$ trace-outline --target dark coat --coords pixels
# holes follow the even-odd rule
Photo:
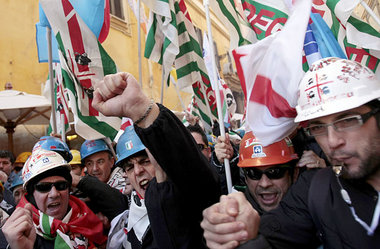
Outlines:
[[[368,236],[366,231],[354,218],[349,207],[342,197],[340,191],[341,189],[335,176],[330,167],[322,170],[313,170],[303,173],[298,180],[290,189],[280,204],[278,208],[263,215],[261,219],[260,235],[258,239],[250,241],[238,248],[317,248],[322,241],[324,249],[357,248],[378,248],[380,244],[380,227],[378,226],[373,236]],[[351,199],[357,215],[368,224],[370,224],[373,216],[377,201],[378,193],[371,186],[364,182],[360,181],[351,181],[340,179],[344,189],[347,191]]]

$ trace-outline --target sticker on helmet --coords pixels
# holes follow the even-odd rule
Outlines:
[[[266,157],[266,155],[263,151],[263,149],[262,145],[254,145],[253,148],[252,158],[262,157]]]
[[[128,140],[125,144],[126,151],[127,150],[131,150],[133,148],[133,144],[132,140]]]

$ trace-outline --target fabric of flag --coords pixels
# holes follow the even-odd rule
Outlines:
[[[235,2],[240,2],[240,0],[213,0],[209,2],[211,8],[218,18],[225,26],[229,32],[230,36],[230,48],[231,50],[239,46],[253,43],[256,41],[254,33],[252,29],[246,20],[245,16],[241,16],[235,5]]]
[[[345,53],[348,59],[356,61],[370,68],[380,80],[380,33],[370,25],[360,20],[353,15],[353,11],[354,9],[360,1],[356,0],[330,0],[325,3],[322,1],[314,1],[312,12],[315,13],[319,13],[333,33],[339,44]]]
[[[106,117],[93,108],[91,104],[92,102],[93,84],[103,79],[105,75],[117,72],[116,65],[103,48],[94,34],[77,14],[70,2],[67,0],[41,0],[40,3],[45,13],[54,32],[58,45],[64,83],[64,87],[68,90],[69,100],[69,104],[74,116],[75,131],[81,136],[86,139],[96,139],[106,137],[114,138],[120,128],[121,118],[113,117]]]
[[[192,85],[199,114],[206,131],[211,131],[212,120],[217,119],[216,100],[207,72],[202,55],[202,50],[185,4],[184,0],[176,1],[171,0],[169,1],[146,0],[145,2],[151,10],[151,15],[145,50],[145,57],[162,64],[163,76],[165,80],[169,79],[169,74],[173,64],[176,69],[177,77],[177,82],[180,90]]]
[[[203,55],[206,68],[211,81],[211,86],[215,93],[216,89],[215,84],[219,84],[218,86],[220,94],[222,110],[223,119],[225,124],[229,124],[233,114],[235,113],[236,107],[236,101],[235,104],[235,109],[233,108],[234,100],[232,93],[228,86],[225,82],[220,76],[216,69],[216,76],[217,82],[213,82],[214,76],[215,71],[212,66],[212,56],[210,49],[210,44],[206,33],[204,33],[203,38]],[[227,100],[231,101],[229,106]]]
[[[322,18],[319,13],[311,13],[311,18],[312,22],[310,26],[316,41],[319,46],[319,50],[322,58],[331,57],[336,57],[340,58],[347,59],[347,57],[338,43],[331,30]]]
[[[128,0],[128,3],[134,14],[137,20],[138,13],[140,12],[140,25],[146,35],[147,32],[147,22],[148,24],[147,18],[145,14],[145,10],[143,5],[141,5],[140,10],[136,0]]]
[[[380,79],[380,34],[373,27],[353,16],[353,11],[359,2],[359,0],[330,0],[326,1],[318,0],[314,0],[312,6],[312,12],[320,14],[327,25],[330,29],[347,58],[354,60],[362,64],[368,66]],[[256,0],[242,0],[244,11],[247,16],[248,22],[250,23],[256,34],[257,39],[260,40],[280,30],[286,22],[289,12],[290,1]],[[303,62],[303,68],[305,72],[308,68],[305,58]],[[318,45],[321,50],[323,46]],[[311,25],[314,32],[313,25]]]
[[[294,122],[296,111],[298,84],[303,75],[302,66],[303,45],[311,8],[311,0],[298,0],[294,7],[294,11],[281,31],[269,36],[254,44],[240,47],[233,51],[234,56],[240,81],[244,82],[245,90],[247,94],[247,112],[246,121],[255,135],[265,146],[280,140],[291,133],[298,126]]]
[[[57,133],[62,135],[67,133],[70,129],[69,120],[69,108],[67,94],[67,89],[64,88],[63,83],[62,71],[61,66],[57,63],[53,63],[54,83],[54,94],[56,106],[55,112],[51,112],[51,116],[55,115],[57,128]],[[51,98],[50,81],[48,80],[45,85],[44,94],[42,94],[50,100]],[[53,131],[52,127],[54,126],[52,122],[53,118],[51,117],[49,126],[47,134],[49,134]],[[61,119],[63,114],[63,120]],[[64,127],[64,130],[61,129]]]
[[[87,26],[91,29],[101,43],[104,41],[108,35],[110,26],[110,9],[108,0],[85,0],[77,1],[71,0],[70,2],[78,14],[82,19]],[[36,24],[36,39],[38,54],[39,62],[48,62],[48,50],[46,34],[46,27],[50,27],[49,21],[39,3],[39,23]],[[59,63],[58,49],[57,44],[54,33],[52,31],[52,52],[53,62]]]
[[[305,54],[309,67],[316,61],[322,58],[317,42],[313,33],[313,31],[310,25],[308,25],[307,28],[306,35],[305,33],[304,50]]]

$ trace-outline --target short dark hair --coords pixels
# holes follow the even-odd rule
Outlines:
[[[194,124],[196,125],[191,125],[187,126],[188,131],[191,133],[197,133],[201,135],[202,139],[202,140],[207,147],[208,145],[208,140],[206,135],[204,131],[200,125],[198,124]]]
[[[380,100],[376,99],[374,100],[373,100],[365,104],[367,106],[371,108],[371,110],[376,109],[376,108],[380,109]],[[377,112],[375,115],[375,116],[379,130],[380,128],[380,112]]]
[[[15,158],[12,152],[5,150],[0,150],[0,158],[9,158],[9,159],[12,165],[13,163],[14,165],[15,159]]]

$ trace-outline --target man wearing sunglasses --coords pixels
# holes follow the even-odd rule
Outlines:
[[[103,235],[103,224],[95,214],[79,199],[69,194],[72,179],[70,173],[71,168],[61,155],[56,152],[42,149],[36,149],[32,154],[25,164],[22,174],[26,193],[19,203],[15,211],[9,218],[2,228],[4,234],[10,248],[21,248],[25,249],[36,248],[92,248],[104,244],[108,238]]]
[[[336,58],[326,58],[315,62],[300,82],[296,122],[308,121],[306,132],[315,138],[329,160],[332,166],[318,171],[308,171],[302,174],[277,208],[263,215],[260,220],[258,215],[241,195],[235,195],[225,198],[219,203],[205,210],[202,226],[205,230],[204,235],[210,248],[235,248],[241,243],[240,248],[315,248],[322,243],[325,248],[378,248],[380,244],[380,136],[380,81],[370,69],[354,61]]]
[[[240,145],[239,158],[238,166],[242,168],[244,173],[247,187],[245,194],[246,197],[253,207],[260,215],[277,207],[279,203],[297,176],[298,172],[295,167],[298,157],[294,150],[291,140],[288,137],[280,141],[264,147],[253,134],[252,131],[245,133]]]

